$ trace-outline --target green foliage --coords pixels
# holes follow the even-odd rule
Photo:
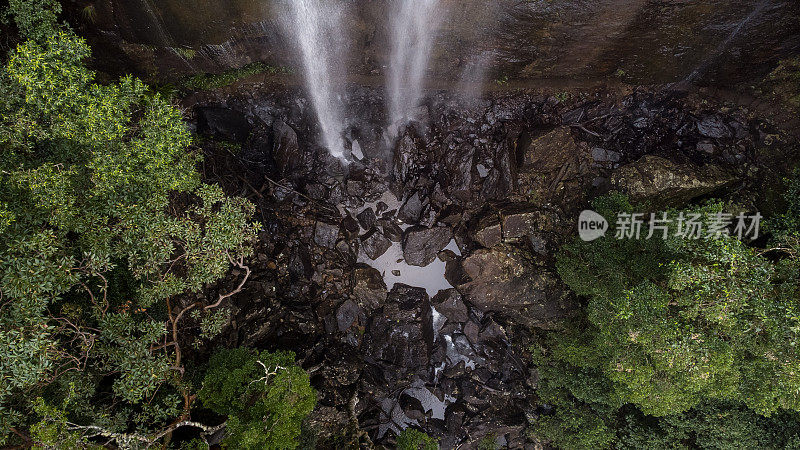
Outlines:
[[[190,150],[191,138],[179,111],[135,78],[125,77],[118,84],[99,85],[82,63],[91,53],[85,42],[70,32],[57,31],[41,40],[31,39],[11,53],[0,81],[0,215],[0,445],[12,426],[52,439],[70,439],[72,434],[88,435],[89,425],[101,427],[108,436],[133,430],[146,435],[176,419],[186,387],[175,369],[175,346],[164,346],[170,316],[166,301],[180,294],[199,291],[226,275],[232,262],[239,265],[249,256],[258,226],[249,221],[255,208],[247,200],[227,198],[217,186],[203,185],[195,168],[200,158]],[[34,400],[46,391],[48,403],[73,396],[70,405],[48,410]],[[221,326],[209,311],[208,333]],[[66,420],[82,424],[68,430],[62,425]],[[71,385],[80,387],[77,394],[69,394]],[[44,422],[32,422],[37,413]]]
[[[57,21],[58,16],[61,12],[61,4],[56,0],[9,0],[8,7],[6,15],[11,17],[16,25],[21,35],[26,38],[38,42],[44,42],[50,37],[57,33],[59,27]]]
[[[251,76],[259,74],[268,74],[273,75],[290,73],[290,70],[284,67],[276,67],[260,62],[256,62],[237,69],[231,69],[218,74],[210,74],[210,73],[194,75],[183,83],[183,87],[192,90],[211,90],[220,88],[231,85],[238,81]]]
[[[563,448],[690,448],[783,448],[791,443],[773,435],[777,426],[793,436],[798,426],[796,411],[800,409],[800,357],[796,349],[800,320],[798,297],[798,262],[793,253],[775,263],[731,236],[706,236],[696,240],[676,237],[675,223],[667,239],[616,239],[609,237],[589,243],[577,240],[564,246],[557,259],[558,272],[571,289],[588,300],[584,316],[560,332],[552,333],[535,353],[541,379],[540,400],[555,407],[554,413],[539,418],[534,432]],[[606,217],[615,217],[618,212],[632,212],[634,208],[624,196],[613,195],[596,200],[594,208]],[[712,203],[682,212],[714,215],[723,211],[723,204]],[[784,235],[798,231],[790,201],[790,211],[781,222]],[[670,216],[676,218],[680,211],[671,211]],[[754,443],[740,447],[741,441]]]
[[[294,361],[295,355],[290,352],[258,352],[243,348],[219,351],[210,358],[209,367],[198,395],[204,406],[221,415],[227,416],[228,436],[225,441],[227,448],[246,449],[273,449],[296,448],[302,429],[303,420],[314,408],[317,395],[309,383],[309,377]]]
[[[494,434],[490,434],[485,436],[479,441],[477,446],[477,450],[498,450],[499,446],[497,443],[497,438]]]
[[[788,245],[794,247],[795,252],[799,250],[798,245],[798,240],[800,240],[800,169],[795,169],[793,176],[785,180],[785,189],[783,194],[783,198],[786,203],[786,211],[768,222],[767,229],[773,233],[774,237],[774,243],[777,245]]]
[[[438,444],[436,440],[423,432],[412,428],[407,428],[399,434],[397,441],[397,448],[400,450],[438,450]]]
[[[800,404],[794,388],[800,383],[800,359],[793,345],[797,338],[798,304],[775,294],[775,271],[772,263],[733,237],[724,236],[687,239],[675,237],[674,227],[668,239],[635,240],[606,238],[592,243],[578,242],[565,246],[556,264],[563,280],[577,293],[588,297],[587,318],[590,323],[577,338],[564,340],[553,348],[555,357],[577,367],[599,370],[613,383],[614,392],[626,403],[633,403],[649,414],[664,415],[685,411],[706,399],[737,400],[764,414],[770,414],[781,408],[796,409]],[[712,204],[693,211],[705,217],[722,211],[722,205]]]
[[[768,94],[784,102],[794,109],[800,108],[800,58],[796,57],[781,61],[772,73],[768,76],[764,82],[764,87]]]

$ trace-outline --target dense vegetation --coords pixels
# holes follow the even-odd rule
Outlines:
[[[9,11],[25,41],[9,54],[0,81],[0,247],[0,444],[66,448],[89,447],[103,442],[126,448],[169,442],[174,430],[185,427],[207,436],[227,422],[229,444],[234,448],[287,448],[316,401],[306,374],[296,366],[293,354],[254,353],[244,348],[217,354],[208,364],[186,364],[185,348],[196,334],[209,339],[227,319],[226,301],[240,290],[251,272],[246,264],[258,227],[250,218],[255,207],[243,199],[226,197],[219,187],[202,183],[196,167],[200,157],[189,147],[192,140],[179,111],[131,76],[109,85],[98,85],[84,63],[91,51],[83,40],[57,22],[58,2],[12,0]],[[238,286],[204,302],[188,296],[225,277],[232,265],[240,268]],[[192,421],[192,412],[201,407],[220,415],[209,424]],[[237,367],[236,377],[228,377],[232,363]]]
[[[671,224],[668,239],[603,239],[589,243],[577,241],[563,247],[556,264],[563,280],[579,295],[588,300],[585,315],[561,332],[551,334],[537,352],[542,385],[539,393],[545,402],[555,406],[553,414],[542,416],[535,432],[564,448],[800,448],[800,353],[796,350],[800,331],[800,262],[798,258],[798,181],[793,181],[787,192],[788,212],[770,225],[773,241],[769,250],[754,249],[734,236],[723,234],[691,239],[676,237],[676,223]],[[612,195],[596,200],[594,208],[608,217],[635,209],[624,196]],[[714,215],[723,211],[725,204],[711,203],[682,212]]]

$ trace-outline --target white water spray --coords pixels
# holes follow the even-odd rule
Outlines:
[[[422,97],[424,79],[433,46],[434,39],[442,20],[442,13],[439,0],[395,0],[394,12],[390,16],[392,20],[392,48],[389,77],[389,112],[391,123],[399,126],[408,121],[408,115],[419,103]]]
[[[343,64],[345,53],[341,37],[342,30],[341,21],[342,10],[338,7],[338,2],[329,0],[287,0],[287,9],[290,20],[286,27],[296,40],[302,57],[306,82],[320,125],[324,144],[334,157],[344,158],[344,146],[342,136],[344,126],[342,108],[337,95],[339,91],[334,81],[334,66]]]

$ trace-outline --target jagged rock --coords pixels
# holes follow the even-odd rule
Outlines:
[[[535,139],[531,139],[524,135],[518,141],[518,154],[521,160],[518,170],[516,191],[532,201],[547,202],[556,200],[566,203],[576,203],[580,201],[584,191],[583,185],[591,182],[591,178],[584,180],[584,176],[588,176],[587,172],[593,163],[588,147],[584,148],[575,142],[569,127],[560,127]]]
[[[393,242],[401,242],[403,235],[403,231],[397,223],[392,220],[388,219],[382,219],[378,221],[378,222],[382,229],[385,236]]]
[[[357,215],[357,218],[359,223],[363,229],[368,230],[374,227],[376,223],[377,218],[375,213],[372,208],[367,208]]]
[[[376,269],[360,263],[353,272],[353,289],[352,294],[360,306],[369,311],[373,310],[383,305],[387,296],[387,288],[380,273]]]
[[[447,262],[455,260],[458,256],[457,257],[456,253],[451,250],[447,249],[440,251],[437,256],[440,261]]]
[[[489,248],[501,243],[503,237],[501,224],[498,216],[494,213],[481,217],[470,231],[470,237],[484,247]]]
[[[412,287],[402,284],[396,284],[387,297],[386,303],[381,311],[373,315],[366,332],[364,342],[365,346],[364,350],[365,356],[379,362],[385,367],[382,372],[387,381],[394,381],[408,374],[421,373],[427,370],[429,349],[423,323],[423,314],[430,309],[429,300],[425,289]]]
[[[314,238],[315,243],[323,247],[334,248],[338,239],[339,233],[339,226],[320,221],[316,223]]]
[[[622,156],[619,152],[603,149],[605,148],[596,147],[591,149],[591,154],[592,158],[596,166],[601,167],[616,168]]]
[[[350,235],[354,234],[359,232],[359,222],[348,213],[342,220],[342,228]]]
[[[390,241],[384,237],[382,233],[375,228],[374,228],[361,237],[362,246],[361,247],[364,252],[370,259],[375,260],[384,254],[392,245]]]
[[[424,208],[423,202],[418,192],[415,192],[403,205],[400,209],[398,215],[398,219],[405,223],[410,224],[418,223],[419,220]]]
[[[345,331],[350,328],[362,312],[361,308],[354,302],[350,300],[346,300],[338,309],[336,315],[338,330],[341,332]]]
[[[690,164],[679,164],[657,156],[648,155],[635,162],[622,167],[611,176],[611,184],[618,190],[629,195],[635,201],[647,200],[662,205],[685,202],[697,197],[711,193],[730,184],[734,181],[734,177],[719,167],[711,164],[701,167]]]
[[[448,289],[439,292],[431,301],[432,306],[449,321],[462,323],[467,321],[469,319],[468,310],[457,290],[453,289]]]
[[[732,135],[730,128],[724,124],[722,118],[716,115],[708,116],[697,122],[698,131],[703,136],[715,139],[719,139],[729,137]]]
[[[446,152],[444,161],[445,179],[444,188],[449,195],[461,201],[468,201],[472,195],[471,190],[473,178],[472,173],[475,157],[475,148],[470,145],[463,145],[451,151]]]
[[[508,320],[532,326],[548,326],[574,312],[577,306],[567,295],[557,276],[544,269],[537,267],[530,254],[516,246],[502,244],[494,248],[478,250],[463,260],[461,267],[469,280],[456,286],[470,304],[482,312],[495,311],[503,314]]]
[[[272,126],[273,140],[272,155],[280,173],[285,176],[302,167],[304,162],[302,153],[298,144],[298,138],[295,130],[281,120],[275,120]]]
[[[445,227],[426,228],[417,226],[410,228],[405,232],[403,242],[403,251],[406,262],[410,265],[423,267],[427,266],[435,260],[438,253],[446,247],[452,238],[452,233],[450,229]]]
[[[247,140],[251,133],[252,128],[246,116],[239,112],[227,108],[213,107],[197,108],[198,120],[198,131],[204,134],[208,134],[221,139],[243,143]]]
[[[512,240],[524,237],[529,236],[534,232],[548,232],[553,231],[558,217],[551,211],[534,208],[528,204],[520,204],[506,207],[501,210],[503,240]]]

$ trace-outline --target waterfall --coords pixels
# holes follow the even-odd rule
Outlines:
[[[344,148],[342,133],[344,126],[342,109],[338,97],[338,89],[334,82],[334,67],[344,64],[344,46],[341,39],[341,11],[336,2],[329,0],[287,0],[288,21],[287,26],[289,32],[296,40],[302,59],[306,84],[321,128],[324,144],[334,157],[344,158]]]
[[[408,113],[417,106],[422,98],[424,78],[432,50],[434,38],[441,22],[440,0],[395,0],[393,11],[391,15],[392,47],[389,74],[389,116],[391,123],[399,126],[408,120]]]

